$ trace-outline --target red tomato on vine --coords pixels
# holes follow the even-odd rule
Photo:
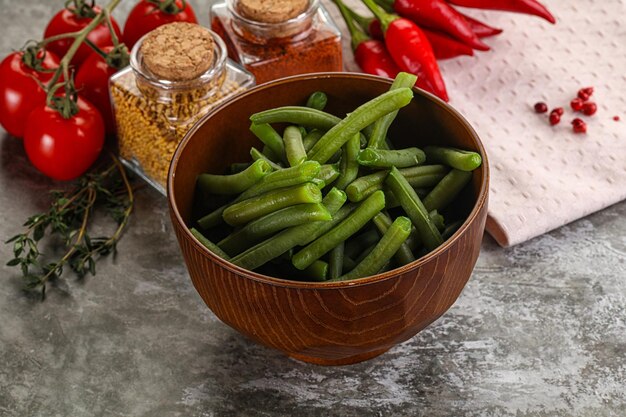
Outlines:
[[[191,6],[185,0],[142,0],[131,10],[124,27],[124,40],[129,49],[144,35],[162,25],[174,22],[179,22],[198,23],[194,12]]]
[[[24,144],[27,156],[33,165],[44,174],[56,180],[69,180],[77,178],[85,172],[97,159],[104,143],[104,125],[101,115],[91,103],[79,97],[76,104],[78,112],[66,118],[57,110],[45,105],[39,106],[32,111],[27,119],[24,137]]]
[[[53,36],[79,31],[89,24],[93,18],[101,11],[101,7],[88,5],[82,0],[75,0],[75,6],[69,6],[57,13],[48,24],[44,33],[44,38],[49,38]],[[100,48],[114,44],[107,24],[104,22],[97,26],[88,34],[87,39]],[[65,38],[51,42],[47,45],[47,49],[53,52],[60,57],[64,56],[72,44],[74,40],[73,38]],[[72,59],[71,63],[78,67],[88,56],[93,50],[86,44],[82,44]],[[120,42],[122,34],[116,21],[111,16],[111,24]]]
[[[38,82],[45,84],[52,78],[53,72],[42,72],[58,68],[60,60],[52,53],[33,52],[28,50],[24,52],[15,52],[8,55],[0,64],[0,123],[9,134],[22,138],[27,118],[34,108],[46,104],[46,94]],[[29,62],[35,69],[28,66],[25,62]]]
[[[103,118],[105,124],[106,132],[110,134],[115,132],[115,123],[112,111],[108,86],[109,78],[121,68],[127,65],[127,56],[119,61],[123,61],[117,65],[110,65],[104,57],[94,51],[88,57],[79,68],[75,78],[75,83],[79,96],[85,98],[99,110]],[[102,51],[108,54],[115,50],[113,46],[102,47]]]

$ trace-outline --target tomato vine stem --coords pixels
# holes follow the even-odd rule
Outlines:
[[[76,99],[75,92],[70,90],[74,87],[70,76],[70,64],[72,59],[89,34],[93,30],[105,20],[110,31],[114,44],[117,46],[119,42],[116,35],[110,20],[110,14],[119,4],[122,0],[111,0],[101,11],[94,16],[89,24],[79,31],[68,34],[59,35],[44,40],[45,43],[59,39],[74,38],[73,42],[68,50],[61,60],[59,66],[46,86],[47,96],[47,105],[58,110],[65,119],[70,118],[78,112],[78,107],[76,103]],[[60,100],[55,95],[61,87],[65,87],[65,96]],[[71,101],[74,103],[59,103],[63,100]],[[62,75],[65,81],[58,83]]]

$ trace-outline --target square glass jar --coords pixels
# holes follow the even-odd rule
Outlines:
[[[116,125],[120,158],[126,166],[145,180],[165,196],[167,176],[171,159],[177,146],[187,132],[199,119],[224,101],[255,85],[255,80],[253,75],[228,59],[225,44],[217,34],[211,32],[214,42],[214,60],[210,68],[195,79],[187,81],[176,81],[160,79],[156,77],[145,68],[142,55],[140,50],[143,38],[132,48],[130,66],[113,75],[110,80],[109,87]]]
[[[230,58],[239,63],[254,75],[258,84],[287,76],[306,73],[342,71],[343,64],[342,56],[341,33],[324,6],[317,0],[309,0],[307,9],[298,16],[279,23],[269,23],[257,21],[244,17],[238,10],[237,4],[239,0],[227,0],[214,4],[211,8],[211,28],[225,40]]]

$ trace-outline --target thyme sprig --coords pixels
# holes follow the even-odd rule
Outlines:
[[[132,211],[134,203],[133,190],[124,168],[116,157],[111,155],[112,163],[101,170],[95,170],[81,177],[70,191],[51,191],[52,201],[49,211],[29,217],[24,225],[27,230],[9,239],[6,243],[13,243],[13,258],[6,265],[20,267],[26,290],[41,291],[42,300],[45,297],[47,283],[61,277],[65,267],[69,267],[81,279],[88,274],[95,275],[97,260],[110,254],[116,255],[116,246],[124,231]],[[97,212],[106,213],[118,226],[110,236],[92,237],[88,233],[91,220]],[[40,248],[45,237],[48,242],[63,247],[64,253],[57,260],[46,259]]]

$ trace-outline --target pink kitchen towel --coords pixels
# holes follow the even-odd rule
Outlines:
[[[491,168],[491,183],[487,231],[503,246],[511,246],[525,241],[626,199],[626,27],[622,24],[626,15],[626,2],[619,0],[591,1],[543,0],[558,20],[554,26],[536,17],[510,13],[462,9],[463,12],[505,30],[501,35],[484,39],[493,49],[487,52],[478,52],[472,57],[462,57],[440,62],[440,67],[447,84],[451,104],[465,116],[476,130],[486,147]],[[573,111],[568,104],[580,88],[593,86],[595,90],[591,100],[598,104],[598,112],[589,118]],[[546,102],[550,108],[563,107],[565,112],[560,123],[552,127],[548,122],[548,114],[534,114],[533,105],[539,101]],[[347,37],[344,41],[346,71],[357,71]],[[577,116],[587,121],[587,134],[573,134],[571,122]],[[348,33],[335,6],[326,0],[325,4],[344,33]],[[350,0],[346,3],[364,12],[358,0]]]

